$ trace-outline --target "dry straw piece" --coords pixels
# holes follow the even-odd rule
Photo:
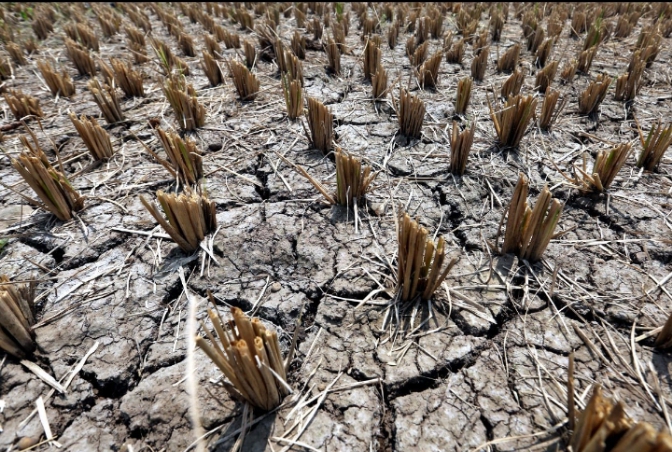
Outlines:
[[[79,120],[74,113],[70,113],[69,116],[78,133],[84,142],[91,155],[97,160],[109,159],[114,153],[109,135],[98,123],[94,118],[88,119],[84,116]]]
[[[336,173],[337,188],[336,189],[336,203],[343,206],[353,206],[362,202],[365,196],[371,189],[371,185],[379,172],[372,173],[371,167],[367,165],[363,166],[360,158],[348,154],[338,146],[335,153]]]
[[[181,182],[185,185],[189,185],[196,184],[203,176],[202,158],[196,148],[196,144],[191,140],[188,139],[184,140],[177,134],[173,132],[167,132],[157,127],[155,130],[164,150],[168,157],[172,171]]]
[[[99,42],[95,32],[87,25],[83,23],[77,23],[75,24],[66,24],[63,28],[65,33],[71,40],[76,41],[91,50],[98,52],[99,50]]]
[[[43,113],[40,107],[38,99],[32,96],[24,94],[21,90],[11,90],[3,95],[12,113],[18,121],[21,119],[31,115],[39,117],[43,117]]]
[[[7,275],[0,275],[0,349],[17,358],[22,359],[33,353],[36,348],[32,327],[35,323],[34,310],[34,286],[11,283]]]
[[[507,79],[502,86],[500,93],[500,97],[505,100],[512,96],[515,96],[519,94],[522,88],[525,78],[525,72],[521,72],[517,68]]]
[[[595,46],[581,52],[578,59],[577,70],[585,74],[589,72],[593,60],[597,52],[598,46]]]
[[[638,126],[640,141],[642,146],[642,150],[637,161],[637,166],[645,169],[648,171],[656,171],[666,151],[672,143],[672,124],[668,123],[668,125],[663,129],[660,120],[659,120],[656,126],[652,127],[645,140],[642,132]]]
[[[378,71],[381,66],[382,51],[380,49],[380,36],[373,36],[368,39],[364,52],[363,67],[365,80],[371,80],[374,74]]]
[[[545,92],[547,88],[551,85],[557,71],[558,61],[552,61],[546,65],[543,69],[539,70],[536,75],[535,85],[536,89],[540,92]]]
[[[446,62],[454,64],[462,64],[463,59],[465,52],[464,46],[465,40],[461,38],[459,42],[454,43],[446,53]]]
[[[65,42],[66,52],[69,58],[77,70],[80,76],[86,76],[84,75],[94,76],[96,72],[95,64],[88,50],[81,46],[76,42],[66,37]]]
[[[558,108],[556,109],[557,102],[559,98],[560,92],[551,90],[549,86],[545,92],[544,99],[542,103],[540,119],[539,120],[539,126],[542,130],[546,131],[550,130],[553,124],[554,124],[567,101],[567,97],[564,97]]]
[[[428,231],[413,220],[406,213],[399,218],[398,231],[398,256],[397,279],[397,293],[402,302],[410,301],[419,296],[421,300],[425,301],[430,299],[457,261],[455,257],[442,269],[445,259],[446,246],[444,238],[440,237],[436,245],[428,236]]]
[[[308,97],[308,120],[309,128],[311,133],[310,140],[315,148],[319,149],[325,155],[331,151],[333,138],[333,116],[325,105],[321,102],[314,98]]]
[[[630,154],[631,148],[631,144],[627,143],[618,145],[608,151],[600,150],[596,157],[592,172],[588,173],[586,169],[586,160],[584,155],[583,165],[583,169],[577,169],[581,175],[579,181],[582,185],[581,190],[589,192],[592,191],[603,192],[608,189]]]
[[[243,46],[245,57],[246,65],[249,69],[253,68],[257,58],[256,48],[255,48],[254,44],[247,40],[244,40]]]
[[[88,81],[88,88],[92,95],[94,100],[99,107],[106,120],[110,124],[123,121],[124,117],[115,91],[114,87],[106,84],[102,87],[96,77]]]
[[[418,81],[422,88],[435,88],[438,80],[439,70],[443,55],[443,51],[438,51],[430,58],[422,64],[417,73]]]
[[[70,97],[75,94],[75,87],[73,82],[66,70],[62,70],[60,74],[56,72],[50,64],[46,61],[38,61],[37,65],[47,85],[54,96],[61,96]]]
[[[424,102],[419,98],[409,93],[405,90],[400,88],[399,107],[397,114],[401,133],[408,137],[420,139],[422,126],[424,121],[425,109]]]
[[[473,142],[475,127],[475,122],[472,122],[471,128],[466,128],[460,132],[459,124],[455,121],[453,121],[450,141],[451,151],[451,156],[450,169],[451,173],[458,175],[463,175],[466,169],[468,158]]]
[[[201,65],[204,72],[209,81],[210,85],[214,87],[224,83],[224,78],[220,68],[212,54],[206,51],[203,51],[202,56]]]
[[[485,74],[489,52],[489,46],[485,46],[487,47],[481,49],[480,53],[472,60],[471,69],[471,77],[476,81],[483,81]]]
[[[220,46],[216,39],[211,35],[205,33],[204,40],[205,48],[207,52],[217,57],[221,56],[222,51]]]
[[[530,96],[517,95],[508,98],[503,108],[495,112],[488,97],[488,105],[500,145],[514,147],[518,146],[536,109],[537,99]]]
[[[511,47],[498,59],[497,64],[497,72],[511,73],[516,67],[519,58],[520,52],[520,44],[516,44]]]
[[[596,113],[600,105],[605,98],[612,78],[605,74],[599,74],[595,81],[590,82],[589,86],[581,93],[578,100],[579,102],[579,113],[583,115],[591,115]]]
[[[555,229],[563,210],[564,204],[557,199],[553,199],[550,192],[545,185],[533,209],[529,207],[527,200],[529,189],[529,182],[521,172],[509,206],[504,241],[501,249],[502,254],[515,253],[519,258],[534,262],[539,260],[553,237]]]
[[[331,73],[336,75],[340,75],[341,71],[340,67],[341,55],[337,45],[330,37],[325,47],[325,51],[327,55],[328,61],[328,69]]]
[[[216,338],[203,324],[203,329],[210,343],[200,336],[195,337],[196,343],[222,372],[229,382],[223,382],[224,388],[237,400],[245,401],[257,408],[268,411],[278,407],[285,396],[291,392],[287,382],[286,371],[291,360],[291,354],[284,362],[276,331],[265,327],[256,317],[251,320],[238,307],[231,307],[233,321],[223,322],[217,313],[208,308],[207,312],[216,333]]]
[[[198,101],[195,89],[183,79],[177,78],[168,78],[163,85],[163,91],[165,96],[172,108],[181,129],[187,131],[195,130],[196,128],[201,127],[205,124],[205,109]]]
[[[473,79],[469,77],[465,77],[458,81],[456,98],[455,105],[455,113],[461,115],[465,115],[470,100],[473,83]]]
[[[144,89],[142,75],[140,72],[134,70],[131,65],[115,58],[111,58],[110,60],[114,73],[114,79],[116,83],[122,90],[126,96],[133,97],[144,97]]]
[[[144,206],[183,251],[192,252],[198,249],[201,242],[207,234],[215,230],[217,226],[215,203],[204,196],[190,190],[180,195],[166,193],[160,190],[157,193],[157,199],[168,220],[163,217],[154,203],[150,203],[140,194],[140,200]]]
[[[20,136],[21,141],[28,150],[20,155],[18,159],[11,159],[12,166],[17,170],[38,196],[40,201],[29,199],[32,203],[50,212],[63,221],[70,221],[73,211],[79,211],[84,205],[84,199],[72,187],[64,174],[52,167],[34,136],[32,136],[35,145],[31,145],[26,136]]]
[[[295,55],[301,60],[305,59],[306,53],[306,41],[305,37],[300,34],[297,29],[295,30],[291,40],[291,48]]]
[[[388,90],[388,77],[385,68],[381,65],[371,79],[372,89],[372,95],[375,100],[380,100],[387,94]]]
[[[538,68],[542,68],[542,67],[546,66],[546,62],[552,50],[554,42],[554,38],[548,38],[541,44],[537,50],[536,55],[536,59],[535,63]]]
[[[6,48],[11,57],[13,62],[17,65],[24,65],[28,63],[25,57],[23,49],[17,44],[13,42],[9,42],[6,44]]]
[[[235,60],[230,60],[228,63],[230,74],[233,79],[233,82],[241,101],[253,101],[259,93],[260,84],[255,75],[251,73],[247,67]]]
[[[640,60],[641,61],[636,62],[628,73],[622,75],[617,78],[614,98],[618,101],[624,101],[628,102],[634,100],[641,87],[641,79],[645,66],[644,62]]]
[[[561,72],[561,79],[563,83],[571,83],[573,80],[576,73],[577,69],[578,62],[574,59],[566,63]]]
[[[282,74],[282,85],[284,94],[288,117],[293,120],[299,118],[303,113],[303,94],[300,81],[298,80],[290,80],[287,74]]]

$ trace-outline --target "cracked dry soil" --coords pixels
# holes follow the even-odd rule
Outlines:
[[[610,143],[637,140],[635,116],[645,129],[670,114],[670,45],[666,37],[654,63],[644,71],[642,88],[629,111],[608,92],[598,120],[577,115],[577,95],[599,74],[623,74],[639,33],[653,22],[656,9],[651,4],[637,6],[642,13],[629,38],[608,38],[599,48],[589,74],[578,74],[570,84],[553,83],[568,104],[549,134],[531,125],[517,152],[498,149],[485,98],[509,76],[495,72],[496,57],[518,41],[523,45],[518,67],[527,74],[522,93],[534,93],[535,55],[526,49],[518,13],[529,6],[511,4],[500,42],[492,42],[485,81],[474,85],[467,119],[477,123],[473,149],[463,178],[449,173],[449,137],[457,80],[468,75],[475,48],[467,43],[463,65],[442,61],[436,90],[419,90],[405,51],[410,13],[404,17],[396,47],[383,46],[382,63],[393,81],[405,85],[427,105],[421,141],[401,138],[391,98],[374,104],[362,71],[363,33],[353,4],[344,4],[350,23],[340,77],[326,73],[327,58],[320,45],[309,45],[303,67],[306,94],[325,103],[334,115],[336,141],[342,148],[365,159],[380,173],[355,226],[352,211],[325,205],[312,185],[276,156],[278,152],[330,186],[335,185],[333,162],[311,147],[301,123],[288,120],[277,67],[268,49],[261,49],[255,33],[212,11],[213,4],[159,5],[174,15],[202,50],[205,26],[184,14],[190,7],[202,10],[223,28],[255,44],[259,57],[254,70],[262,89],[255,102],[239,102],[230,77],[220,86],[210,87],[197,58],[184,55],[151,4],[141,4],[156,37],[166,42],[190,67],[188,78],[207,110],[206,125],[190,135],[203,155],[206,193],[216,202],[219,228],[213,238],[214,257],[183,254],[172,241],[146,235],[161,232],[137,197],[175,189],[174,179],[140,146],[139,139],[157,151],[160,147],[146,120],[157,117],[164,129],[178,126],[162,92],[159,66],[148,44],[149,61],[134,68],[143,72],[146,98],[121,98],[125,122],[105,126],[113,139],[115,156],[96,167],[66,114],[98,116],[100,111],[64,51],[64,12],[78,10],[101,39],[96,57],[132,60],[123,31],[104,40],[95,13],[78,5],[57,8],[55,30],[4,84],[37,97],[44,112],[42,133],[34,120],[27,121],[53,163],[57,145],[66,174],[87,201],[77,220],[64,223],[38,208],[28,218],[11,218],[4,209],[26,203],[19,193],[33,195],[8,160],[21,152],[21,127],[5,131],[0,166],[0,234],[9,239],[0,253],[0,272],[16,281],[39,280],[35,362],[60,381],[96,342],[98,346],[65,393],[47,398],[49,387],[9,356],[0,367],[0,447],[8,449],[23,437],[39,438],[44,432],[37,415],[29,418],[42,395],[51,429],[64,451],[184,450],[194,443],[185,378],[187,300],[176,269],[185,267],[190,293],[199,304],[197,319],[205,319],[206,291],[211,290],[220,307],[235,306],[254,313],[279,331],[284,350],[288,350],[299,315],[303,321],[289,383],[307,401],[333,385],[298,440],[312,450],[343,451],[565,450],[567,357],[575,350],[577,398],[584,402],[591,386],[598,381],[611,396],[626,403],[629,416],[663,429],[666,422],[659,402],[671,404],[670,356],[653,348],[653,337],[637,341],[632,351],[630,339],[665,323],[672,301],[665,284],[672,269],[670,158],[666,157],[657,173],[640,172],[631,155],[606,196],[584,196],[571,188],[549,159],[565,172]],[[405,209],[433,234],[442,235],[459,261],[429,305],[419,304],[400,312],[399,335],[382,326],[388,314],[396,263],[395,216]],[[532,202],[546,183],[565,204],[558,231],[541,261],[533,265],[490,251],[520,171],[529,176]],[[231,451],[243,422],[243,407],[218,386],[219,370],[197,350],[200,415],[209,451]],[[281,450],[298,431],[296,419],[308,420],[315,400],[295,412],[291,403],[272,414],[254,413],[241,451]],[[55,100],[37,77],[36,61],[51,57],[74,78],[76,95]],[[568,18],[550,56],[562,65],[581,51],[585,34],[570,38]],[[287,49],[297,24],[293,4],[283,4],[277,33]],[[310,4],[305,23],[323,23],[322,14],[335,21],[334,4]],[[444,19],[442,32],[456,34],[457,5],[436,5]],[[32,34],[29,20],[3,6],[21,41]],[[380,14],[384,5],[364,5],[369,18],[378,18],[383,43],[391,23]],[[635,358],[649,387],[659,378],[660,394],[651,395],[632,371]],[[554,8],[577,8],[536,3],[544,27]],[[238,3],[262,24],[262,5]],[[488,30],[489,11],[482,7],[477,32]],[[242,58],[241,50],[223,48],[223,59]],[[443,47],[443,38],[429,40],[429,56]],[[3,102],[3,126],[16,122]],[[133,22],[117,4],[123,27]],[[236,6],[220,4],[215,10],[230,11]],[[414,5],[421,18],[428,6]],[[619,15],[605,18],[613,25]]]

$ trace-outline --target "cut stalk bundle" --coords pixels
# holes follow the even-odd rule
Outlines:
[[[165,75],[169,76],[174,68],[177,68],[180,73],[184,75],[189,75],[189,67],[182,59],[174,55],[168,46],[162,41],[157,38],[151,38],[151,46],[159,60],[160,65],[163,67]]]
[[[241,48],[240,39],[239,35],[236,33],[228,33],[225,29],[222,41],[224,42],[226,48],[229,49],[237,49]]]
[[[212,35],[206,34],[204,36],[204,40],[206,51],[216,57],[219,58],[222,52],[221,47],[215,38]]]
[[[34,284],[22,285],[11,283],[7,275],[0,275],[0,349],[16,358],[23,359],[34,352],[36,348],[32,327],[35,323],[34,310]]]
[[[39,47],[37,42],[31,37],[30,37],[23,42],[23,47],[26,52],[29,56],[30,55],[37,53]]]
[[[37,206],[49,211],[62,221],[70,221],[73,211],[81,210],[84,205],[84,199],[72,187],[64,174],[52,167],[33,135],[34,145],[32,145],[24,135],[19,138],[28,150],[20,155],[18,159],[11,159],[12,165],[35,192],[41,201],[30,199],[31,202]]]
[[[306,14],[297,8],[294,8],[294,15],[296,22],[296,27],[299,28],[307,28],[305,27],[306,21]]]
[[[432,15],[433,19],[428,17],[429,23],[429,29],[432,39],[438,39],[442,36],[443,21],[444,17],[439,11],[435,11]]]
[[[332,28],[332,34],[334,42],[338,45],[341,54],[347,53],[348,49],[345,40],[346,35],[343,26],[340,24],[334,24]],[[328,16],[325,16],[325,20]]]
[[[54,31],[53,22],[49,18],[42,14],[37,14],[33,20],[31,26],[38,40],[45,40],[48,36],[49,33]]]
[[[138,44],[143,47],[146,45],[145,36],[139,29],[131,25],[127,25],[124,29],[129,42]]]
[[[660,119],[656,126],[652,127],[645,140],[641,129],[638,128],[640,140],[642,146],[642,150],[637,161],[637,167],[644,168],[648,171],[656,171],[662,159],[664,154],[672,142],[672,124],[668,124],[663,130]]]
[[[471,77],[476,81],[483,81],[485,73],[487,66],[487,62],[489,54],[489,45],[488,47],[483,48],[479,54],[472,60],[471,69]]]
[[[429,88],[435,88],[438,80],[439,70],[443,56],[443,52],[440,50],[429,59],[422,64],[417,73],[418,81],[422,89]]]
[[[249,40],[245,40],[243,44],[244,51],[246,64],[247,68],[252,69],[255,63],[256,63],[257,55],[255,46]]]
[[[388,29],[387,36],[387,40],[389,48],[393,50],[397,46],[398,37],[400,26],[399,22],[395,21]]]
[[[170,163],[172,171],[181,182],[185,185],[192,185],[197,183],[203,176],[202,158],[196,148],[196,144],[191,140],[188,139],[184,140],[177,134],[173,132],[167,132],[157,127],[155,130]]]
[[[80,76],[88,75],[91,76],[95,76],[96,72],[95,63],[88,50],[87,50],[74,41],[66,37],[65,42],[66,52],[69,58],[77,70]]]
[[[21,47],[17,44],[13,42],[9,42],[6,44],[6,48],[11,57],[13,62],[17,65],[21,66],[27,64],[27,60],[26,59],[23,51]]]
[[[594,58],[598,50],[598,46],[594,46],[582,52],[579,55],[577,68],[580,73],[588,74]]]
[[[145,207],[182,250],[189,253],[198,249],[201,242],[207,234],[215,230],[217,226],[215,203],[211,201],[204,195],[200,195],[190,190],[180,195],[166,193],[159,189],[157,193],[157,199],[168,220],[162,216],[154,202],[149,202],[140,194],[140,200]]]
[[[533,33],[527,37],[527,48],[529,52],[535,53],[537,52],[545,37],[545,32],[541,26],[537,26]]]
[[[62,70],[60,74],[56,73],[52,66],[46,61],[38,61],[37,65],[47,85],[54,96],[58,95],[62,96],[69,97],[75,94],[75,87],[73,82],[66,70]]]
[[[558,108],[556,109],[557,102],[559,98],[559,92],[551,90],[550,86],[545,90],[545,94],[541,109],[541,115],[539,121],[539,125],[542,130],[546,131],[550,130],[553,124],[557,119],[560,113],[564,107],[567,101],[567,97],[564,97]]]
[[[657,336],[654,344],[655,348],[662,351],[669,350],[672,346],[672,315],[670,315],[660,331]]]
[[[473,51],[475,55],[479,55],[482,50],[488,45],[488,34],[486,30],[484,30],[479,34],[478,34],[476,39],[474,40],[473,45]]]
[[[220,342],[203,326],[210,343],[200,336],[195,337],[196,343],[222,372],[229,381],[222,384],[233,398],[246,401],[251,405],[263,410],[269,411],[279,406],[285,396],[290,393],[286,371],[289,363],[284,362],[276,331],[266,328],[256,317],[251,320],[237,307],[231,307],[233,321],[223,322],[217,313],[208,308],[208,314]]]
[[[563,210],[564,206],[559,200],[553,198],[545,185],[533,209],[529,207],[527,200],[529,189],[529,182],[521,172],[509,207],[504,240],[501,250],[502,254],[515,253],[519,258],[534,262],[539,260],[553,237],[555,229]]]
[[[331,151],[333,138],[333,117],[328,108],[321,102],[314,98],[308,97],[308,122],[311,135],[310,139],[314,147],[320,150],[325,155]]]
[[[43,113],[40,107],[38,99],[32,96],[24,94],[21,90],[14,90],[4,93],[4,97],[12,113],[17,120],[33,115],[39,117],[43,117]]]
[[[573,80],[576,73],[578,64],[577,60],[573,59],[566,63],[561,72],[561,80],[565,83],[571,83]]]
[[[466,110],[469,104],[473,84],[473,80],[469,77],[465,77],[458,81],[456,98],[455,105],[455,113],[461,115],[466,115]]]
[[[103,60],[99,60],[99,67],[104,83],[111,85],[115,83],[114,72],[110,66],[106,64]]]
[[[110,124],[123,121],[124,117],[115,91],[114,87],[106,84],[101,86],[98,80],[95,77],[88,82],[88,88],[92,95],[94,100],[99,107],[106,120]]]
[[[547,35],[551,38],[556,38],[560,36],[563,30],[564,24],[564,20],[558,17],[554,12],[547,21]]]
[[[525,72],[521,72],[517,68],[507,79],[502,86],[500,93],[500,97],[505,100],[512,96],[515,96],[519,94],[522,88],[525,78]]]
[[[247,67],[235,60],[228,61],[229,71],[241,101],[253,101],[258,94],[260,86],[259,82],[255,75],[251,73]]]
[[[107,10],[101,9],[96,10],[97,19],[102,31],[105,38],[109,38],[118,33],[122,22],[122,18],[110,8],[107,8]]]
[[[165,96],[172,108],[181,129],[187,131],[195,130],[196,128],[201,127],[205,124],[205,109],[198,101],[197,95],[195,90],[191,84],[187,84],[183,78],[171,78],[166,80],[162,88]]]
[[[376,73],[381,66],[381,61],[382,53],[380,49],[380,36],[375,36],[368,39],[364,52],[363,66],[364,70],[364,76],[365,80],[371,80],[372,76]]]
[[[193,37],[185,32],[180,32],[177,38],[179,46],[184,54],[189,57],[193,57],[196,55],[195,50],[195,43]]]
[[[372,77],[372,93],[374,100],[378,100],[383,98],[387,94],[388,90],[388,77],[385,68],[381,65],[378,69],[376,73]]]
[[[598,46],[605,38],[604,33],[605,30],[602,28],[600,24],[594,23],[590,28],[588,32],[584,41],[583,50],[587,50],[592,47]]]
[[[614,35],[615,37],[620,39],[628,37],[631,33],[633,29],[634,23],[633,25],[625,15],[621,15],[619,18],[615,28]]]
[[[585,32],[587,28],[586,15],[583,11],[574,11],[571,22],[571,27],[570,31],[572,37],[578,37],[581,33]]]
[[[403,303],[419,297],[424,301],[431,299],[434,293],[445,279],[449,272],[457,262],[457,258],[452,258],[446,267],[442,270],[445,259],[446,244],[444,239],[440,237],[436,245],[428,236],[428,231],[413,220],[406,213],[399,218],[398,241],[397,293]]]
[[[412,66],[417,67],[421,65],[425,61],[427,57],[427,52],[429,47],[429,43],[428,41],[416,47],[412,54],[409,55],[409,59]]]
[[[340,75],[340,65],[341,55],[337,45],[330,37],[325,47],[325,49],[328,59],[328,69],[331,73],[336,75]]]
[[[610,76],[603,74],[599,74],[595,81],[592,81],[587,88],[583,91],[579,97],[579,113],[583,115],[591,115],[596,113],[602,101],[605,99],[611,80]]]
[[[419,98],[409,93],[404,89],[400,89],[399,109],[397,113],[401,134],[413,138],[420,138],[422,125],[424,120],[425,110],[424,102]]]
[[[415,36],[417,44],[419,45],[423,43],[428,40],[429,36],[429,29],[428,18],[422,17],[418,19],[417,26],[415,30]]]
[[[631,149],[631,145],[629,144],[621,144],[616,146],[607,152],[600,150],[597,155],[592,172],[588,173],[586,169],[586,161],[585,156],[583,162],[583,169],[578,169],[581,176],[578,180],[582,185],[580,189],[587,192],[595,191],[599,192],[603,192],[608,189],[630,154]]]
[[[303,113],[303,94],[300,80],[291,80],[286,74],[282,74],[282,79],[283,93],[284,93],[288,117],[293,120],[299,118]]]
[[[535,85],[536,89],[540,92],[546,92],[547,88],[551,85],[557,71],[558,65],[558,61],[552,61],[546,65],[543,69],[539,70],[536,75]]]
[[[130,50],[133,55],[135,63],[138,64],[143,64],[149,61],[150,59],[146,52],[146,50],[144,46],[133,42],[129,42],[128,45]]]
[[[215,59],[209,52],[203,51],[201,63],[202,68],[209,81],[211,86],[217,86],[224,83],[224,78],[220,68]]]
[[[542,68],[546,66],[547,60],[551,53],[553,46],[554,42],[554,38],[548,38],[541,44],[537,50],[536,55],[536,65],[538,68]]]
[[[304,82],[303,71],[303,67],[300,61],[291,51],[287,50],[284,54],[284,62],[285,74],[292,80],[298,80],[303,88]]]
[[[473,121],[471,127],[460,132],[458,123],[453,121],[451,137],[450,139],[451,153],[450,171],[454,174],[459,175],[463,175],[466,169],[468,158],[473,142],[475,128],[475,124]]]
[[[538,100],[530,95],[527,96],[518,95],[508,98],[503,109],[494,112],[488,97],[488,103],[490,114],[494,124],[499,143],[504,146],[516,147],[519,146],[520,142],[535,111]]]
[[[504,21],[500,12],[496,10],[492,14],[490,18],[490,24],[491,38],[493,42],[499,42],[501,37],[502,29],[503,31]]]
[[[632,71],[622,75],[617,78],[614,98],[618,101],[626,101],[626,102],[634,100],[641,87],[640,81],[644,70],[644,62],[640,60],[639,64],[636,64]]]
[[[115,58],[111,58],[110,60],[114,73],[114,79],[116,83],[122,90],[126,96],[133,97],[144,97],[144,87],[141,73],[134,70],[131,65]]]
[[[672,450],[672,437],[666,431],[656,432],[655,428],[646,422],[635,422],[627,416],[623,402],[616,402],[603,397],[601,386],[597,384],[593,388],[593,393],[585,409],[578,418],[570,440],[572,450],[578,452],[593,452],[597,451],[614,452],[660,452]],[[573,405],[570,410],[574,409]]]
[[[69,116],[79,135],[82,139],[93,158],[97,161],[107,159],[113,156],[114,150],[113,150],[109,134],[102,128],[94,118],[88,119],[83,116],[80,121],[73,112]]]
[[[371,189],[371,185],[379,172],[372,173],[371,167],[367,165],[363,166],[361,159],[348,154],[339,147],[336,147],[335,157],[337,186],[335,199],[338,204],[344,206],[353,206],[362,202],[365,196]]]
[[[291,46],[292,50],[297,57],[302,60],[305,59],[306,53],[306,39],[296,30],[295,30],[291,40]]]
[[[74,41],[78,42],[89,49],[95,51],[99,51],[99,41],[94,31],[87,25],[83,23],[78,23],[76,24],[66,24],[63,28],[67,36]]]
[[[510,73],[515,70],[519,58],[520,52],[520,44],[516,44],[511,47],[498,59],[497,64],[497,71],[500,72]]]
[[[454,64],[461,64],[465,53],[464,45],[465,41],[464,39],[460,39],[458,42],[454,43],[451,47],[446,53],[446,62]]]

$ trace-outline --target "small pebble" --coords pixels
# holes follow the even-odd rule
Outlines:
[[[17,445],[18,450],[24,450],[31,447],[35,445],[39,442],[39,439],[34,437],[22,437],[17,443],[16,447]]]
[[[281,290],[281,286],[280,282],[274,282],[271,286],[271,291],[275,293]]]
[[[208,150],[213,152],[221,150],[223,146],[224,145],[220,142],[221,143],[212,143],[208,145]]]

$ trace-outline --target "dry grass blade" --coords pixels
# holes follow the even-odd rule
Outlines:
[[[365,196],[372,189],[371,184],[375,179],[379,172],[372,172],[370,165],[362,166],[361,159],[350,155],[344,151],[338,146],[335,153],[336,175],[337,186],[335,199],[338,204],[344,206],[353,206],[362,202]]]
[[[465,77],[458,81],[456,98],[455,105],[455,113],[461,115],[466,115],[466,110],[469,104],[470,100],[473,83],[473,79],[469,77]]]
[[[222,372],[229,382],[222,385],[236,400],[243,400],[260,409],[268,411],[276,408],[290,391],[287,381],[285,366],[276,331],[266,328],[256,317],[251,320],[238,307],[231,307],[233,321],[223,322],[215,311],[208,309],[208,314],[218,339],[203,325],[204,330],[210,342],[199,336],[195,338],[196,343]]]
[[[177,134],[173,132],[166,132],[157,127],[155,130],[165,152],[176,174],[184,185],[192,185],[197,183],[203,176],[203,171],[202,158],[196,148],[196,144],[191,140],[188,139],[184,140]]]
[[[656,126],[652,127],[645,140],[640,128],[639,131],[640,141],[642,145],[642,150],[637,161],[637,166],[645,168],[648,171],[656,171],[666,151],[672,142],[672,124],[669,124],[663,129],[660,120],[659,120]]]
[[[429,300],[458,260],[454,257],[443,269],[446,247],[445,241],[441,236],[436,244],[428,238],[428,231],[411,218],[407,213],[399,218],[398,243],[397,292],[403,302],[412,300],[419,296],[423,300]]]
[[[397,113],[401,133],[408,137],[420,139],[422,126],[424,121],[425,109],[424,102],[419,98],[409,93],[404,89],[400,89],[399,108]]]
[[[465,52],[464,46],[465,40],[461,38],[458,42],[454,43],[451,47],[446,53],[446,62],[454,64],[462,64],[463,59]]]
[[[573,80],[577,70],[578,63],[574,58],[570,62],[566,63],[561,72],[561,80],[565,83],[571,83]]]
[[[116,83],[122,90],[126,96],[133,97],[145,97],[142,75],[140,72],[134,70],[131,65],[115,58],[111,58],[110,60],[114,73],[114,79]]]
[[[536,89],[540,92],[546,92],[547,88],[551,85],[557,71],[558,65],[558,61],[552,61],[546,65],[543,69],[539,70],[536,75],[535,85]]]
[[[364,52],[363,67],[365,80],[371,80],[373,75],[376,73],[381,66],[382,51],[380,49],[380,36],[375,36],[368,39]]]
[[[473,142],[475,127],[475,122],[472,122],[471,128],[466,128],[462,131],[458,130],[460,129],[459,124],[455,121],[453,121],[450,141],[451,151],[451,156],[450,169],[451,173],[458,175],[463,175],[466,169],[468,158]]]
[[[87,119],[85,116],[78,120],[74,113],[70,113],[69,116],[78,133],[84,142],[89,152],[95,160],[101,160],[110,158],[114,153],[109,135],[98,123],[95,118]]]
[[[585,74],[588,74],[594,58],[598,50],[598,46],[595,46],[581,52],[578,59],[577,70]]]
[[[20,136],[21,141],[28,150],[20,155],[18,159],[11,159],[12,165],[35,192],[38,196],[41,202],[30,199],[35,205],[49,211],[62,221],[69,221],[72,217],[72,212],[83,209],[84,199],[72,187],[66,177],[60,172],[51,166],[46,156],[33,136],[34,144],[32,146],[25,136]]]
[[[4,93],[4,97],[12,113],[15,117],[18,120],[31,115],[39,117],[43,117],[43,113],[40,107],[38,99],[32,96],[24,94],[21,90],[11,91]]]
[[[88,88],[92,95],[94,100],[99,107],[106,120],[110,124],[123,121],[124,117],[115,91],[114,87],[106,84],[102,87],[96,77],[88,81]]]
[[[251,73],[247,67],[235,60],[230,60],[228,63],[230,74],[233,79],[233,82],[241,101],[253,101],[259,93],[260,84],[255,75]]]
[[[183,251],[192,252],[198,249],[201,242],[207,234],[215,230],[217,225],[215,203],[204,196],[191,191],[179,195],[167,193],[160,190],[157,193],[157,198],[167,219],[163,217],[154,203],[150,203],[140,194],[140,200],[144,206]]]
[[[632,146],[628,143],[618,145],[607,152],[601,149],[598,153],[591,173],[587,172],[585,166],[585,159],[583,169],[578,169],[581,176],[579,180],[582,184],[581,190],[590,192],[591,191],[602,192],[609,188],[618,173],[629,156]]]
[[[65,41],[66,52],[69,58],[77,70],[80,76],[88,75],[93,77],[96,73],[95,64],[88,50],[81,46],[73,40],[66,38]]]
[[[439,50],[431,58],[424,62],[418,70],[418,74],[417,75],[419,84],[423,88],[435,88],[438,80],[439,70],[443,56],[443,52]]]
[[[205,107],[199,103],[195,90],[191,84],[186,84],[185,79],[175,78],[171,78],[166,80],[163,86],[163,91],[165,96],[172,108],[181,129],[187,131],[194,130],[199,127],[202,127],[205,123]]]
[[[591,115],[596,113],[600,105],[605,98],[612,79],[608,75],[600,74],[595,81],[590,82],[589,86],[579,95],[579,113],[583,115]]]
[[[550,191],[545,185],[533,210],[529,207],[527,201],[529,190],[529,182],[521,172],[509,207],[504,240],[502,247],[502,254],[515,253],[519,258],[534,262],[539,260],[553,237],[555,228],[562,213],[564,204],[556,199],[552,199]]]
[[[17,44],[13,42],[8,42],[6,45],[6,49],[10,55],[13,62],[17,65],[24,65],[28,63],[25,57],[23,49]]]
[[[33,353],[36,348],[32,327],[35,323],[34,310],[34,288],[33,284],[27,285],[12,284],[7,276],[0,274],[0,349],[17,358],[22,359]]]
[[[290,80],[286,74],[282,74],[282,83],[288,117],[293,120],[299,118],[303,113],[303,94],[300,80]]]
[[[308,122],[311,135],[310,139],[314,147],[320,150],[325,155],[331,151],[333,138],[333,116],[325,105],[321,102],[314,98],[308,97]]]
[[[544,100],[542,104],[539,125],[542,130],[546,131],[550,130],[552,126],[557,119],[560,113],[564,107],[567,101],[567,97],[564,97],[558,108],[556,109],[557,102],[559,98],[560,92],[551,90],[549,86],[545,92]]]
[[[221,70],[213,55],[206,51],[203,51],[203,56],[201,61],[201,65],[204,72],[209,81],[211,87],[217,86],[224,83],[224,78]]]
[[[512,96],[515,96],[519,94],[522,88],[525,78],[525,72],[521,72],[517,68],[507,79],[502,86],[500,93],[500,97],[505,100]]]
[[[488,104],[491,118],[492,118],[500,145],[514,147],[518,146],[536,109],[537,99],[529,96],[516,95],[508,99],[502,109],[495,112],[492,107],[488,97]]]
[[[520,44],[515,44],[506,51],[499,59],[497,63],[497,71],[500,72],[510,73],[515,69],[518,62],[519,57],[520,53]]]
[[[476,81],[483,81],[485,74],[489,52],[489,45],[481,50],[479,54],[472,60],[471,69],[471,77]]]
[[[387,94],[388,90],[388,77],[385,69],[381,64],[376,73],[372,77],[371,81],[372,85],[372,93],[374,100],[378,100],[383,98]]]

